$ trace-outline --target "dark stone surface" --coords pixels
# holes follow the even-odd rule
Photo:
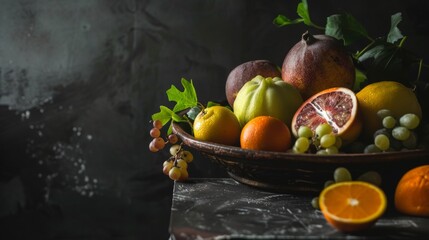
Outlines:
[[[341,233],[330,226],[324,218],[320,210],[314,209],[311,205],[311,199],[315,196],[294,194],[279,194],[262,191],[241,184],[231,179],[197,179],[184,183],[175,183],[170,226],[171,239],[179,240],[190,239],[316,239],[377,239],[381,238],[392,239],[425,238],[429,233],[429,218],[423,218],[406,216],[390,209],[376,223],[373,227],[365,231],[354,234]]]
[[[169,105],[165,92],[172,84],[179,85],[181,77],[194,80],[201,102],[224,100],[224,85],[229,71],[243,62],[258,59],[268,59],[280,66],[286,53],[309,27],[303,25],[281,28],[273,27],[272,20],[279,13],[295,18],[298,1],[268,0],[194,0],[176,1],[154,0],[80,0],[70,1],[40,0],[3,0],[0,11],[0,239],[167,239],[173,182],[161,173],[162,162],[167,158],[167,153],[152,154],[148,151],[150,118],[160,105]],[[385,34],[390,27],[390,15],[399,11],[404,11],[403,28],[409,36],[408,45],[423,56],[428,56],[428,49],[422,44],[428,42],[427,1],[330,1],[310,1],[310,9],[314,22],[323,23],[329,14],[347,10],[359,19],[373,36]],[[224,177],[225,171],[196,153],[196,159],[190,167],[191,177]]]

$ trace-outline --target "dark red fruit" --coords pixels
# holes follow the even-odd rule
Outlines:
[[[226,82],[226,86],[225,90],[227,99],[230,106],[232,107],[238,92],[245,83],[253,79],[255,76],[260,75],[266,78],[269,77],[281,77],[281,72],[279,68],[273,63],[268,60],[253,60],[255,61],[250,61],[239,65],[232,70],[229,74]]]
[[[307,32],[302,35],[301,41],[294,45],[285,58],[282,67],[282,79],[286,82],[297,88],[301,94],[304,100],[323,90],[334,87],[345,87],[351,89],[353,86],[355,78],[355,69],[351,58],[343,46],[341,42],[334,38],[326,35],[312,35]]]

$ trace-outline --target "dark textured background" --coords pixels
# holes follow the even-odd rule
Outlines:
[[[176,1],[154,0],[80,0],[72,1],[36,0],[1,0],[0,12],[0,239],[167,239],[171,201],[172,182],[161,173],[161,165],[167,154],[148,152],[150,116],[158,110],[159,105],[169,105],[165,92],[172,84],[179,86],[181,77],[192,79],[202,102],[224,100],[224,84],[229,71],[239,64],[249,60],[268,59],[279,65],[287,52],[307,29],[304,25],[277,28],[271,22],[280,13],[294,18],[298,1],[266,0],[194,0]],[[424,57],[428,56],[427,42],[429,42],[428,5],[427,1],[331,1],[308,1],[313,21],[323,26],[326,16],[345,10],[356,16],[374,37],[385,34],[390,29],[390,15],[402,11],[404,20],[400,27],[409,38],[406,45]],[[226,172],[196,153],[196,158],[190,169],[191,177],[224,177]]]

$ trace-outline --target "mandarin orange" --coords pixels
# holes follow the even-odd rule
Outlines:
[[[246,149],[258,150],[273,151],[283,152],[288,150],[291,145],[291,134],[289,129],[285,123],[279,119],[274,117],[268,116],[259,116],[250,120],[243,128],[241,132],[240,139],[240,144],[241,148]]]
[[[394,200],[396,209],[401,212],[405,214],[420,216],[429,216],[429,165],[421,165],[423,166],[416,167],[410,170],[404,174],[397,185],[395,192],[395,196]]]
[[[213,142],[216,143],[235,146],[239,144],[239,141],[241,129],[240,123],[235,115],[229,108],[222,106],[214,106],[203,109],[197,116],[193,124],[193,131],[195,139],[203,141]]]

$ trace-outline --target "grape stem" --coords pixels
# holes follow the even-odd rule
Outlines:
[[[182,146],[183,142],[182,141],[179,145],[179,149],[177,151],[174,156],[171,157],[174,157],[174,161],[173,163],[174,167],[179,167],[177,163],[178,157],[179,159],[179,154],[182,150]]]
[[[193,123],[192,122],[186,114],[185,113],[182,117],[186,120],[186,122],[189,126],[192,132],[193,135]]]

